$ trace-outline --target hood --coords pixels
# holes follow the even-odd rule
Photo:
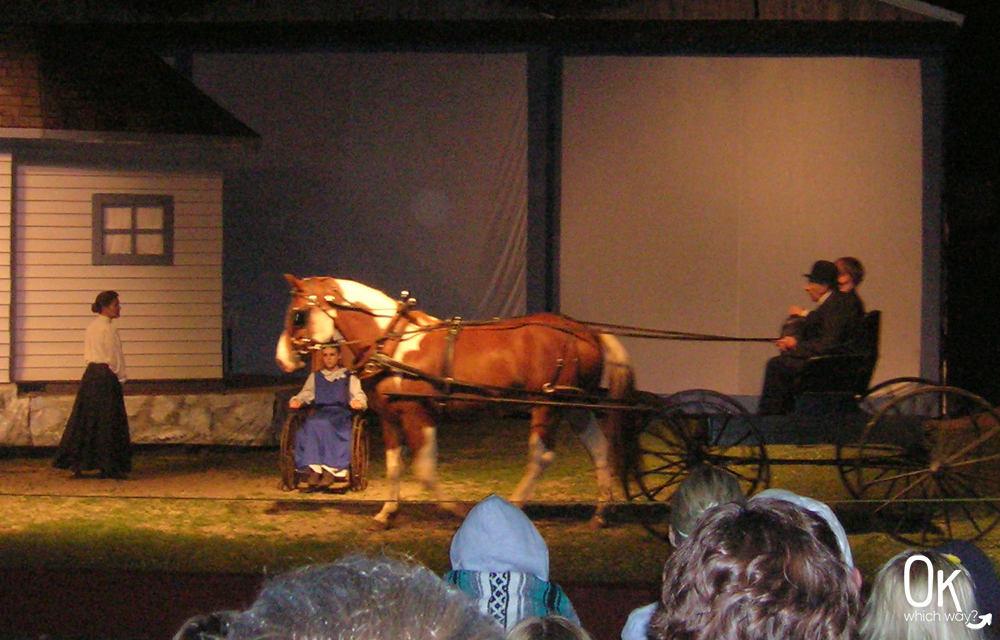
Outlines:
[[[452,539],[450,550],[452,570],[458,571],[463,570],[493,573],[513,572],[533,574],[543,581],[549,580],[549,555],[547,545],[534,525],[522,510],[497,495],[491,495],[476,505],[470,512]]]

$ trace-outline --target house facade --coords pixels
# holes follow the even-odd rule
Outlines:
[[[229,155],[252,149],[259,136],[205,96],[164,61],[143,50],[61,30],[57,38],[43,29],[0,30],[0,315],[0,382],[73,381],[82,374],[82,332],[93,317],[89,307],[98,291],[117,290],[124,308],[118,327],[125,347],[129,378],[134,380],[217,379],[223,376],[222,341],[223,165]]]

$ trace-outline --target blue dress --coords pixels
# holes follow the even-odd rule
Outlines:
[[[318,372],[312,374],[314,378],[315,388],[314,410],[297,433],[295,440],[295,461],[297,469],[303,469],[311,465],[319,465],[345,471],[350,466],[351,452],[352,412],[350,408],[349,377],[345,376],[331,382]]]

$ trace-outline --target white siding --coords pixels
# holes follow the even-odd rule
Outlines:
[[[83,372],[82,341],[84,328],[94,317],[89,307],[98,291],[109,289],[119,292],[123,314],[117,322],[131,379],[222,378],[222,177],[214,174],[117,171],[46,166],[20,166],[16,168],[15,290],[12,308],[17,347],[10,375],[16,381],[77,380]],[[91,257],[92,195],[98,193],[170,194],[174,199],[174,266],[94,266]]]
[[[11,240],[13,163],[11,153],[0,153],[0,382],[11,382],[11,344],[10,317],[11,307]]]

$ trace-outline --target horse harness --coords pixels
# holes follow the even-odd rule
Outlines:
[[[363,350],[362,355],[351,369],[352,373],[362,380],[386,374],[406,375],[425,381],[442,390],[438,405],[444,406],[456,387],[492,396],[511,394],[510,388],[456,380],[453,375],[455,346],[458,336],[465,327],[497,324],[499,319],[469,323],[457,316],[431,325],[422,325],[410,314],[416,304],[416,299],[409,296],[409,292],[403,291],[397,303],[395,312],[382,336],[370,341],[372,346]],[[404,329],[409,323],[420,327],[410,333],[441,330],[447,325],[441,375],[435,375],[397,360],[393,356],[398,345],[406,333]],[[306,300],[306,307],[317,307],[333,320],[336,320],[329,310],[335,308],[366,313],[372,316],[377,316],[376,312],[340,301],[331,293],[320,296],[292,290],[291,294]],[[557,385],[565,366],[567,357],[576,362],[580,361],[577,353],[557,357],[555,370],[551,380],[542,385],[541,394],[548,395],[559,393],[581,395],[585,391],[578,387]],[[308,339],[293,339],[293,345],[300,352],[325,348],[329,344],[319,344]],[[292,326],[298,327],[305,323],[296,316]],[[334,344],[343,345],[347,341],[338,341]],[[295,307],[296,314],[301,311],[302,307]],[[532,392],[523,391],[527,395],[538,395]]]

